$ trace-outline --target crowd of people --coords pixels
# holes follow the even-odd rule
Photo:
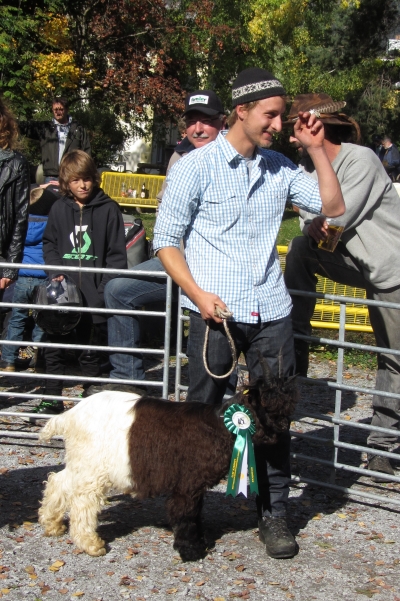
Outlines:
[[[211,90],[200,90],[187,94],[183,116],[186,134],[171,158],[162,192],[154,232],[155,257],[134,267],[135,278],[80,272],[66,274],[49,266],[67,266],[127,269],[123,219],[118,205],[101,190],[86,131],[68,115],[68,104],[61,98],[52,103],[53,122],[20,124],[22,131],[41,140],[45,185],[30,192],[27,162],[14,148],[17,132],[16,122],[4,104],[0,104],[0,137],[1,259],[11,265],[3,270],[0,284],[2,291],[15,281],[14,301],[30,302],[35,284],[45,277],[64,294],[69,276],[80,293],[83,305],[94,310],[80,315],[78,342],[89,347],[78,356],[83,376],[100,376],[99,355],[90,349],[106,330],[106,318],[95,309],[133,310],[165,299],[166,280],[156,274],[165,270],[183,291],[182,305],[190,312],[190,327],[187,351],[189,362],[189,386],[187,399],[220,407],[224,396],[235,391],[236,379],[226,376],[233,358],[220,315],[231,314],[230,328],[237,354],[244,353],[251,381],[262,376],[261,356],[279,376],[307,375],[309,343],[292,335],[310,336],[315,299],[288,293],[288,289],[315,291],[316,273],[342,283],[367,289],[368,298],[388,302],[400,302],[400,274],[398,270],[397,230],[400,219],[400,200],[388,175],[390,167],[399,165],[399,153],[387,137],[376,152],[360,145],[358,125],[325,94],[306,94],[295,97],[286,122],[281,121],[286,108],[285,91],[280,81],[264,68],[250,68],[239,73],[232,86],[232,110],[228,118],[219,97]],[[260,535],[271,558],[293,557],[297,544],[286,523],[290,476],[290,436],[287,430],[271,447],[255,449],[260,490],[257,500]],[[399,429],[400,404],[390,394],[400,392],[400,362],[390,351],[379,354],[377,388],[388,395],[374,395],[372,425],[385,429]],[[110,352],[110,383],[101,387],[84,385],[85,395],[108,389],[146,394],[144,362],[140,354]],[[54,325],[43,332],[38,321],[34,339],[55,343],[44,351],[45,372],[61,378],[46,380],[46,395],[60,397],[66,360],[57,344],[67,339]],[[110,315],[108,319],[108,346],[134,348],[140,347],[140,322],[136,316]],[[275,244],[285,207],[288,201],[298,209],[303,235],[291,241],[283,277]],[[396,310],[386,307],[370,307],[370,317],[378,347],[399,349]],[[395,473],[388,459],[378,453],[390,449],[398,437],[379,429],[369,434],[369,468],[379,473],[379,480]],[[284,126],[301,157],[299,166],[269,148]],[[26,311],[14,308],[7,335],[9,340],[21,339]],[[342,232],[339,244],[329,252],[320,247],[327,238],[330,218],[336,218]],[[63,403],[58,399],[43,401],[35,410],[45,415],[64,411]],[[16,346],[3,345],[2,370],[14,371]],[[19,261],[46,265],[44,272],[14,271],[11,264]],[[206,327],[210,329],[206,367],[202,359]],[[140,271],[154,271],[154,276],[142,276]],[[127,385],[125,380],[137,380],[137,385]]]

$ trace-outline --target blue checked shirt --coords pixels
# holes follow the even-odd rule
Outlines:
[[[284,156],[273,151],[258,148],[252,165],[250,181],[245,160],[220,133],[215,141],[190,153],[176,163],[168,176],[166,189],[154,230],[154,251],[167,247],[180,247],[180,239],[184,240],[187,262],[194,280],[203,290],[217,294],[232,312],[234,321],[250,323],[273,321],[287,316],[291,310],[291,300],[284,283],[276,247],[276,240],[287,199],[308,212],[320,213],[322,206],[317,183],[306,175]],[[185,295],[181,304],[188,309],[199,310]]]

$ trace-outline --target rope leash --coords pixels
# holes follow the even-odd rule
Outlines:
[[[228,327],[227,323],[227,319],[233,316],[233,313],[228,310],[222,310],[219,306],[215,306],[214,315],[222,319],[223,320],[223,324],[230,347],[232,355],[232,365],[230,369],[226,374],[222,375],[216,375],[211,372],[208,366],[207,361],[207,350],[209,335],[210,326],[209,325],[209,319],[207,321],[204,344],[203,347],[203,361],[206,372],[213,378],[218,379],[222,379],[226,378],[232,374],[235,369],[237,365],[236,348]]]

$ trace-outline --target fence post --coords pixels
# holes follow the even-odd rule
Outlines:
[[[346,306],[345,302],[341,302],[340,305],[339,342],[345,342]],[[336,383],[340,385],[343,383],[343,370],[344,348],[340,347],[338,349]],[[340,424],[334,424],[333,429],[333,439],[334,443],[333,454],[333,463],[336,464],[338,460],[338,454],[339,450],[336,444],[340,438]],[[341,409],[342,391],[338,388],[335,393],[335,419],[340,419]],[[330,482],[334,484],[336,477],[336,468],[333,466],[330,473]]]

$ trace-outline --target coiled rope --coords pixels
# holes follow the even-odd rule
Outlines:
[[[227,323],[227,319],[228,319],[234,315],[231,311],[222,309],[216,305],[214,311],[214,315],[222,319],[223,324],[229,344],[231,349],[232,357],[232,365],[230,369],[226,374],[222,375],[216,375],[211,372],[208,366],[207,361],[207,351],[210,327],[208,319],[207,321],[204,344],[203,347],[203,361],[206,372],[213,378],[218,379],[222,379],[226,378],[232,374],[235,369],[237,365],[237,361],[236,350],[234,342],[229,330]]]

